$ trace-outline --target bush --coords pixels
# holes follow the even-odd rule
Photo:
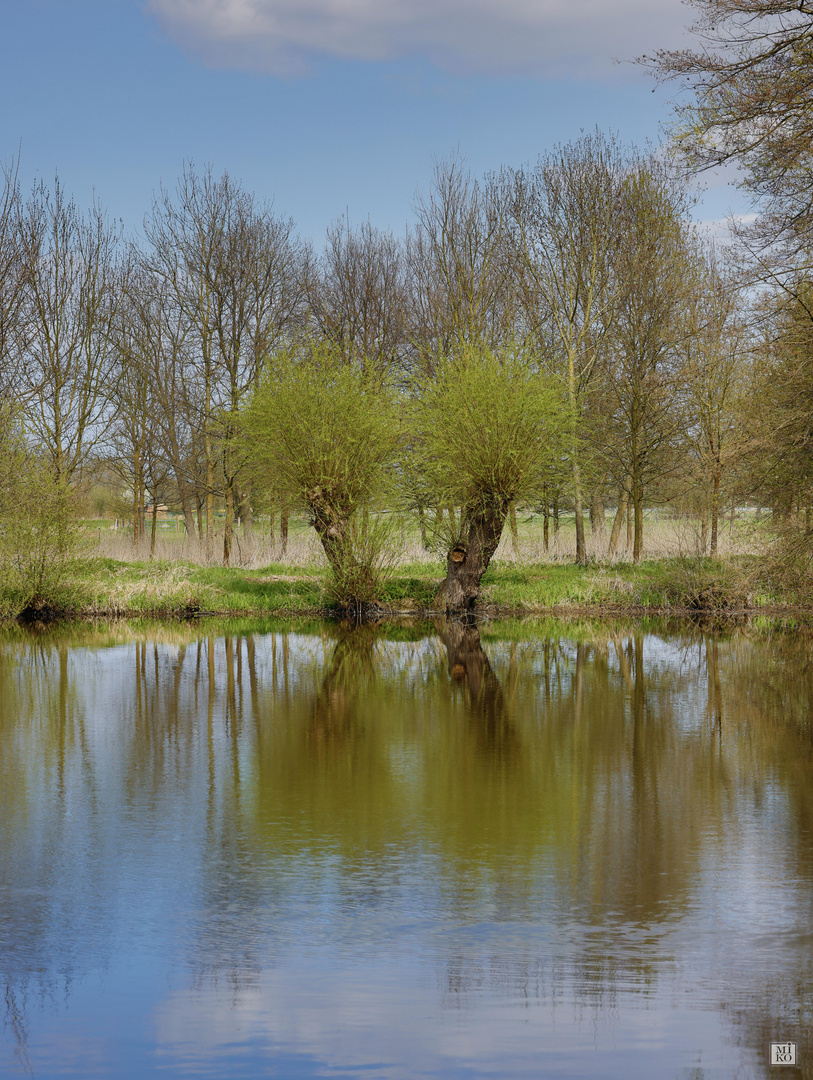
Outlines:
[[[10,410],[6,409],[0,416],[0,564],[3,568],[3,590],[6,601],[19,610],[26,608],[59,608],[70,606],[71,592],[68,586],[68,579],[80,543],[80,527],[76,515],[75,496],[67,483],[55,474],[49,462],[29,449]]]

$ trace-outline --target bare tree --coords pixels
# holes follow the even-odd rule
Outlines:
[[[265,357],[279,347],[297,327],[302,311],[302,248],[293,237],[293,221],[272,216],[270,205],[256,205],[253,197],[239,189],[230,189],[227,175],[220,182],[221,197],[228,206],[212,283],[216,337],[215,369],[217,404],[214,432],[218,441],[225,511],[223,563],[228,566],[232,550],[235,504],[240,502],[237,481],[246,458],[236,447],[238,416],[246,397],[256,388]],[[250,497],[244,499],[244,522],[250,519]]]
[[[199,414],[196,426],[201,433],[205,470],[206,542],[209,555],[213,552],[215,494],[222,493],[226,508],[223,559],[228,564],[231,553],[236,481],[240,465],[234,454],[235,419],[243,397],[255,386],[264,355],[278,344],[301,308],[301,249],[294,239],[292,222],[274,217],[269,206],[259,204],[226,174],[217,180],[209,168],[200,176],[188,165],[180,179],[175,197],[162,190],[144,227],[149,244],[148,265],[163,281],[188,322],[188,354],[197,374]]]
[[[584,533],[581,426],[587,389],[595,373],[602,340],[611,324],[616,296],[613,284],[613,255],[617,243],[620,188],[626,166],[625,154],[615,140],[597,133],[561,147],[541,159],[533,170],[506,171],[502,178],[503,197],[511,212],[514,244],[519,254],[526,314],[530,326],[563,382],[570,402],[572,430],[569,450],[572,491],[576,521],[576,559],[583,564],[587,557]]]
[[[683,346],[688,330],[685,316],[691,265],[685,189],[656,160],[643,161],[625,177],[618,212],[623,235],[614,259],[617,292],[612,329],[614,361],[610,384],[615,400],[613,415],[618,428],[611,446],[619,460],[620,471],[628,477],[634,521],[633,560],[641,558],[643,537],[643,505],[646,487],[654,478],[678,467],[675,456],[667,452],[686,423],[682,396],[685,374],[682,366]]]
[[[57,177],[52,190],[38,183],[27,203],[22,220],[21,241],[24,258],[28,331],[24,379],[25,414],[28,428],[45,449],[57,474],[69,482],[76,480],[95,445],[102,439],[110,423],[108,391],[109,376],[114,360],[114,336],[117,306],[122,292],[118,233],[97,204],[83,217],[72,200],[67,200]]]
[[[446,355],[459,343],[495,348],[508,337],[513,337],[516,289],[504,211],[495,184],[479,185],[457,159],[437,163],[430,194],[415,198],[417,224],[408,244],[413,314],[413,339],[423,356]]]
[[[187,343],[189,324],[166,281],[145,267],[138,252],[135,257],[136,269],[130,276],[122,321],[122,331],[129,340],[127,347],[144,373],[147,382],[152,436],[150,444],[159,448],[172,470],[188,537],[194,536],[193,499],[199,484],[197,465],[192,448],[196,419],[201,413],[195,398],[194,365],[188,362]],[[145,461],[152,460],[149,453]]]
[[[368,222],[354,229],[344,217],[328,228],[324,253],[307,278],[307,294],[310,313],[318,332],[335,344],[347,361],[385,373],[401,365],[407,338],[406,284],[403,246],[391,233],[378,230]]]
[[[700,14],[690,30],[701,43],[700,48],[657,52],[654,57],[642,58],[661,80],[677,80],[695,91],[678,105],[674,137],[690,168],[702,171],[734,160],[741,166],[741,185],[758,196],[764,211],[756,229],[764,244],[781,243],[784,248],[784,265],[788,269],[798,254],[808,266],[813,230],[813,184],[811,180],[811,146],[813,142],[813,7],[808,0],[687,0]]]
[[[149,247],[146,257],[149,268],[163,280],[181,311],[195,337],[195,347],[190,349],[190,362],[194,364],[200,386],[196,426],[202,434],[205,462],[206,553],[211,557],[214,543],[214,507],[216,462],[213,429],[215,374],[215,304],[213,288],[227,210],[210,169],[200,178],[191,165],[184,169],[177,186],[176,197],[162,188],[145,223],[145,232]]]
[[[738,312],[736,283],[725,272],[714,248],[698,251],[691,279],[684,340],[684,372],[688,407],[692,419],[687,433],[699,472],[699,483],[703,493],[702,546],[705,552],[706,522],[710,524],[709,549],[711,555],[717,555],[721,493],[725,476],[742,452],[746,438],[741,410],[746,368],[747,344],[744,326]]]
[[[19,161],[13,160],[3,167],[3,185],[0,194],[0,395],[10,395],[18,390],[17,370],[23,345],[21,339],[25,276],[25,264],[21,239],[21,204],[18,177]]]

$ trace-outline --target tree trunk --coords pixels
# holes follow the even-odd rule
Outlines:
[[[447,574],[433,602],[433,607],[448,612],[472,611],[480,595],[480,582],[499,544],[508,510],[508,500],[492,499],[464,511],[459,540],[447,554]]]
[[[543,546],[546,553],[549,551],[549,507],[547,495],[547,489],[546,486],[544,490],[543,509]]]
[[[346,566],[349,523],[349,515],[344,514],[321,495],[317,489],[316,493],[310,495],[308,501],[313,526],[321,543],[331,569],[337,577],[341,577],[343,570]],[[282,535],[283,551],[287,541],[287,512],[283,510],[281,531]]]
[[[594,538],[598,540],[602,539],[606,531],[605,512],[605,507],[603,498],[599,494],[595,493],[591,496],[590,507],[590,513],[591,533]]]
[[[427,539],[427,529],[425,508],[421,502],[418,502],[417,507],[422,548],[426,551],[430,550],[430,546]]]
[[[141,469],[140,454],[136,450],[134,461],[133,502],[133,546],[135,551],[138,551],[140,531],[139,532],[140,518],[139,498],[141,489]]]
[[[711,515],[711,527],[710,554],[716,557],[718,549],[718,530],[719,508],[720,474],[719,464],[717,464],[714,471],[712,496]]]
[[[633,547],[634,521],[634,516],[631,508],[629,504],[632,500],[632,481],[630,477],[629,485],[630,484],[628,495],[626,539],[625,549],[628,553]]]
[[[194,514],[187,484],[184,480],[183,484],[179,481],[178,486],[186,533],[190,539],[194,537],[195,533],[195,529]]]
[[[229,566],[232,547],[232,541],[234,510],[234,490],[232,482],[226,479],[225,488],[225,518],[224,529],[223,562],[223,566]]]
[[[629,501],[629,488],[627,482],[619,491],[618,504],[616,513],[613,522],[608,549],[608,555],[612,556],[616,554],[622,525],[628,509]]]
[[[634,514],[634,531],[633,562],[637,564],[640,560],[642,554],[643,544],[643,486],[638,478],[633,480],[632,491]]]
[[[251,502],[251,491],[250,486],[240,491],[239,496],[240,515],[243,531],[243,536],[246,538],[252,534],[253,528],[253,512]]]
[[[576,540],[576,558],[577,564],[582,565],[586,564],[587,560],[586,548],[584,530],[584,514],[582,500],[580,477],[578,467],[574,465],[574,494],[575,516]]]
[[[169,426],[166,436],[166,440],[176,479],[187,535],[190,539],[194,537],[195,529],[192,501],[181,452],[173,422]]]
[[[509,508],[509,522],[512,539],[512,545],[514,553],[517,554],[519,550],[518,528],[516,510],[516,505],[514,501],[511,501]]]
[[[285,557],[287,553],[288,536],[289,514],[287,508],[281,510],[280,521],[281,551],[280,552],[281,557]]]
[[[150,547],[150,561],[152,561],[154,557],[156,536],[157,516],[158,509],[157,492],[154,491],[153,498],[151,524]]]

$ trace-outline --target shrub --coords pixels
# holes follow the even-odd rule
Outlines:
[[[66,607],[70,597],[67,580],[79,547],[80,529],[76,514],[75,497],[68,484],[55,473],[50,463],[27,447],[21,431],[10,409],[0,411],[0,563],[3,568],[3,583],[6,600],[18,608]]]

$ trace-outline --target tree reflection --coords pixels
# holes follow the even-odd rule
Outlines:
[[[714,905],[753,903],[763,919],[762,894],[777,882],[793,935],[756,966],[747,955],[719,969],[733,994],[714,1003],[743,1046],[762,1045],[769,1037],[810,1039],[810,945],[803,929],[813,923],[813,738],[813,681],[807,641],[688,632],[645,635],[638,626],[520,628],[511,635],[466,621],[439,620],[433,627],[321,627],[318,634],[195,631],[75,650],[57,638],[24,639],[0,645],[0,882],[9,900],[0,909],[0,962],[9,1034],[25,1050],[27,986],[104,964],[121,942],[121,900],[137,928],[152,897],[179,920],[178,936],[165,935],[195,987],[225,989],[235,1002],[305,934],[327,949],[350,948],[390,916],[437,928],[428,938],[445,1002],[463,1008],[475,994],[572,1000],[608,1011],[628,994],[648,995],[683,962],[697,983],[717,987],[714,957],[699,961],[690,937],[715,927]]]
[[[434,619],[433,624],[446,650],[449,675],[452,683],[463,691],[469,712],[474,722],[472,729],[476,734],[481,752],[487,754],[494,763],[505,763],[517,757],[520,747],[517,731],[509,718],[505,694],[501,684],[494,672],[482,645],[478,628],[474,619]]]

